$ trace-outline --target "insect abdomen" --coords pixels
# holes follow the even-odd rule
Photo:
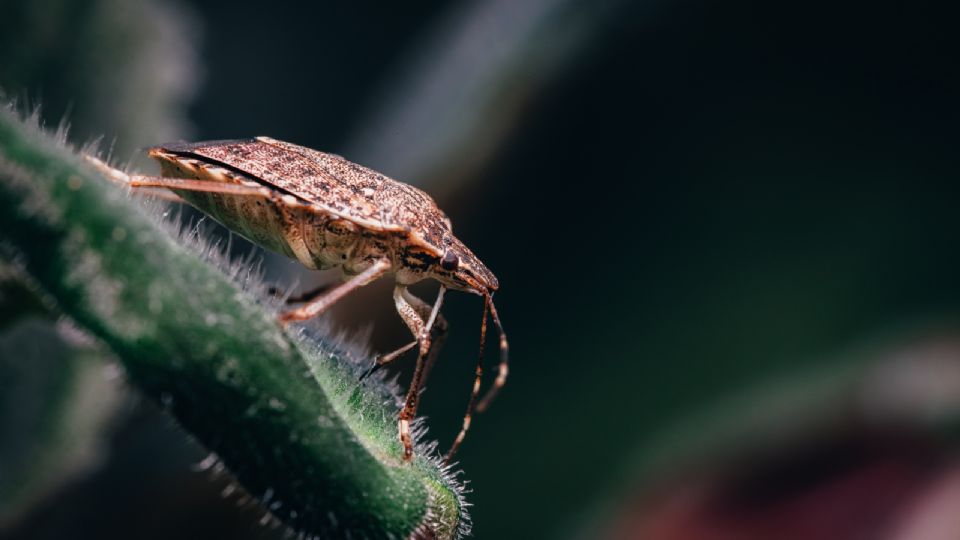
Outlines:
[[[349,221],[305,208],[293,210],[292,220],[297,228],[313,267],[319,269],[325,269],[343,265],[352,255],[359,236],[356,225]]]
[[[180,190],[173,190],[179,196],[198,209],[209,215],[229,229],[240,234],[257,245],[293,258],[297,258],[287,240],[283,217],[274,203],[268,199],[250,196],[236,196],[214,193]],[[233,174],[221,168],[204,164],[194,161],[175,161],[161,160],[161,171],[164,176],[197,179],[228,183],[236,182]]]

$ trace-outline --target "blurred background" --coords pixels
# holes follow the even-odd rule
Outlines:
[[[73,143],[99,139],[118,161],[153,172],[141,149],[161,142],[267,135],[344,156],[431,192],[453,220],[457,234],[500,278],[497,304],[512,343],[512,376],[496,404],[476,421],[459,455],[471,492],[476,538],[645,538],[653,540],[856,539],[954,539],[960,537],[960,471],[957,424],[960,414],[960,255],[957,249],[960,91],[957,7],[925,2],[862,2],[475,0],[346,3],[233,0],[1,0],[0,85],[8,97],[40,105],[47,125],[69,121]],[[259,526],[259,513],[220,496],[228,480],[195,470],[206,454],[154,407],[136,397],[81,337],[38,307],[14,284],[0,279],[0,536],[13,539],[96,538],[280,538],[282,532]],[[422,399],[431,434],[445,449],[458,430],[472,381],[481,306],[476,296],[450,294],[445,309],[453,331]],[[374,350],[388,351],[408,338],[390,303],[389,283],[379,283],[346,300],[333,315],[338,326],[361,333],[370,328]],[[267,280],[308,288],[333,277],[309,274],[292,262],[264,253]],[[252,248],[235,241],[238,256]]]

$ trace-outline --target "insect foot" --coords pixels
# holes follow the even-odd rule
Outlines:
[[[403,461],[408,463],[412,461],[413,455],[413,443],[410,431],[410,420],[406,418],[401,417],[398,422],[398,431],[400,440],[403,447]]]
[[[387,365],[411,349],[419,343],[416,340],[403,346],[392,352],[385,355],[378,355],[369,369],[360,376],[359,380],[362,381],[383,367]]]

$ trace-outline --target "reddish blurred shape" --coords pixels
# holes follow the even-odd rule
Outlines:
[[[946,458],[945,445],[929,436],[909,430],[887,429],[882,434],[865,429],[852,430],[848,428],[814,441],[754,456],[666,484],[634,499],[630,509],[606,536],[610,539],[677,540],[921,540],[949,540],[960,538],[960,467],[956,460]]]

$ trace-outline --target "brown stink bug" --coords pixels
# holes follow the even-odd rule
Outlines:
[[[397,311],[416,340],[377,359],[368,374],[417,346],[419,352],[412,381],[398,419],[398,430],[406,461],[413,457],[410,423],[416,414],[421,388],[448,324],[439,313],[446,288],[479,294],[484,300],[480,350],[470,400],[461,429],[446,457],[450,459],[464,438],[475,409],[483,411],[507,378],[508,343],[491,297],[498,288],[498,280],[452,232],[451,222],[427,193],[340,157],[261,136],[255,139],[166,144],[150,149],[147,154],[161,163],[161,176],[129,175],[88,156],[89,161],[113,180],[135,188],[164,188],[258,245],[294,258],[310,269],[341,268],[344,282],[279,315],[283,324],[313,318],[350,292],[390,273],[396,282],[393,295]],[[478,402],[488,312],[499,332],[501,354],[498,377],[483,399]],[[428,278],[440,282],[440,293],[432,306],[410,293],[407,286]]]

